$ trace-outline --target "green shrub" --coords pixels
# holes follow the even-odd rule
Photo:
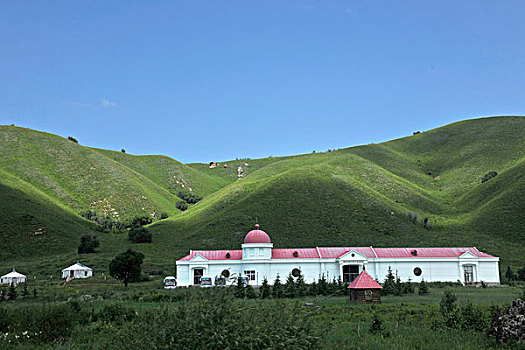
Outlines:
[[[80,244],[78,248],[78,253],[81,254],[95,253],[96,252],[95,248],[99,247],[100,243],[97,236],[92,233],[86,233],[81,236],[80,240]]]
[[[128,234],[128,238],[131,242],[136,243],[151,243],[152,241],[152,235],[146,227],[135,227],[130,230]]]
[[[187,203],[183,201],[180,201],[176,203],[176,208],[182,211],[184,211],[188,209],[188,205]]]
[[[133,320],[137,315],[133,308],[120,303],[113,303],[111,304],[106,304],[100,311],[95,314],[94,320],[97,321],[107,322],[111,322],[119,324]]]
[[[177,197],[178,197],[189,204],[195,204],[201,200],[202,200],[202,197],[197,195],[192,194],[185,192],[180,191],[177,193]]]
[[[483,183],[490,180],[498,175],[498,172],[496,171],[490,171],[482,177],[481,182],[482,183]]]

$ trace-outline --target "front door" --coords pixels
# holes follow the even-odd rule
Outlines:
[[[203,269],[194,269],[194,285],[200,285],[200,281],[202,276],[203,276]]]
[[[347,282],[349,283],[353,281],[359,274],[359,265],[344,265],[343,268],[343,282]]]

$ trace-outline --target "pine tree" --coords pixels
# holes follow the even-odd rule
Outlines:
[[[309,294],[310,296],[314,296],[318,295],[318,287],[316,282],[314,281],[313,281],[309,288]]]
[[[402,295],[404,290],[403,285],[401,282],[400,276],[398,274],[396,270],[396,277],[394,285],[394,295],[398,296]]]
[[[307,289],[308,287],[305,282],[304,277],[304,276],[301,271],[295,283],[296,283],[296,295],[299,297],[303,297],[307,295],[308,291]]]
[[[418,294],[420,295],[424,295],[429,293],[428,286],[426,282],[425,282],[423,278],[419,285]]]
[[[383,288],[381,290],[381,294],[384,295],[394,294],[395,290],[395,277],[390,266],[389,266],[387,275],[383,285]]]
[[[272,287],[272,296],[275,298],[282,298],[283,296],[283,287],[280,278],[279,274],[277,274],[277,276]]]
[[[15,283],[11,283],[10,287],[9,288],[8,297],[11,302],[17,298],[17,293],[16,288],[14,284]]]
[[[410,278],[409,278],[405,286],[405,293],[408,294],[413,294],[415,290]]]
[[[24,299],[28,298],[29,297],[29,293],[27,287],[27,283],[24,283],[23,288],[22,295]]]
[[[248,284],[245,288],[245,295],[247,299],[253,299],[257,298],[257,294],[255,292],[254,288],[250,285]]]
[[[266,277],[265,277],[260,288],[259,292],[259,296],[261,299],[265,299],[270,297],[271,295],[271,289],[269,285]]]
[[[296,295],[296,288],[295,281],[291,273],[290,273],[286,281],[284,288],[284,296],[287,298],[294,298]]]
[[[517,278],[516,277],[510,266],[508,266],[507,269],[505,276],[508,280],[509,281],[513,281]]]
[[[324,274],[322,274],[318,281],[317,290],[317,294],[320,295],[328,295],[329,291],[329,287]]]
[[[246,295],[246,288],[240,278],[237,278],[237,283],[235,286],[234,291],[234,295],[235,297],[243,299]]]

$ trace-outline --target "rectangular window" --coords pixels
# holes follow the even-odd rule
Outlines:
[[[249,279],[250,281],[254,281],[256,278],[256,271],[254,270],[245,270],[244,273]]]
[[[464,281],[467,282],[473,282],[474,280],[473,270],[473,266],[464,266]]]

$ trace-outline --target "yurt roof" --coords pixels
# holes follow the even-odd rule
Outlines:
[[[17,270],[13,269],[13,271],[3,276],[0,277],[3,278],[15,278],[26,277],[26,276],[15,271]]]
[[[78,262],[74,264],[62,270],[62,271],[75,270],[79,270],[92,271],[92,269],[88,267],[81,264],[81,263]]]

